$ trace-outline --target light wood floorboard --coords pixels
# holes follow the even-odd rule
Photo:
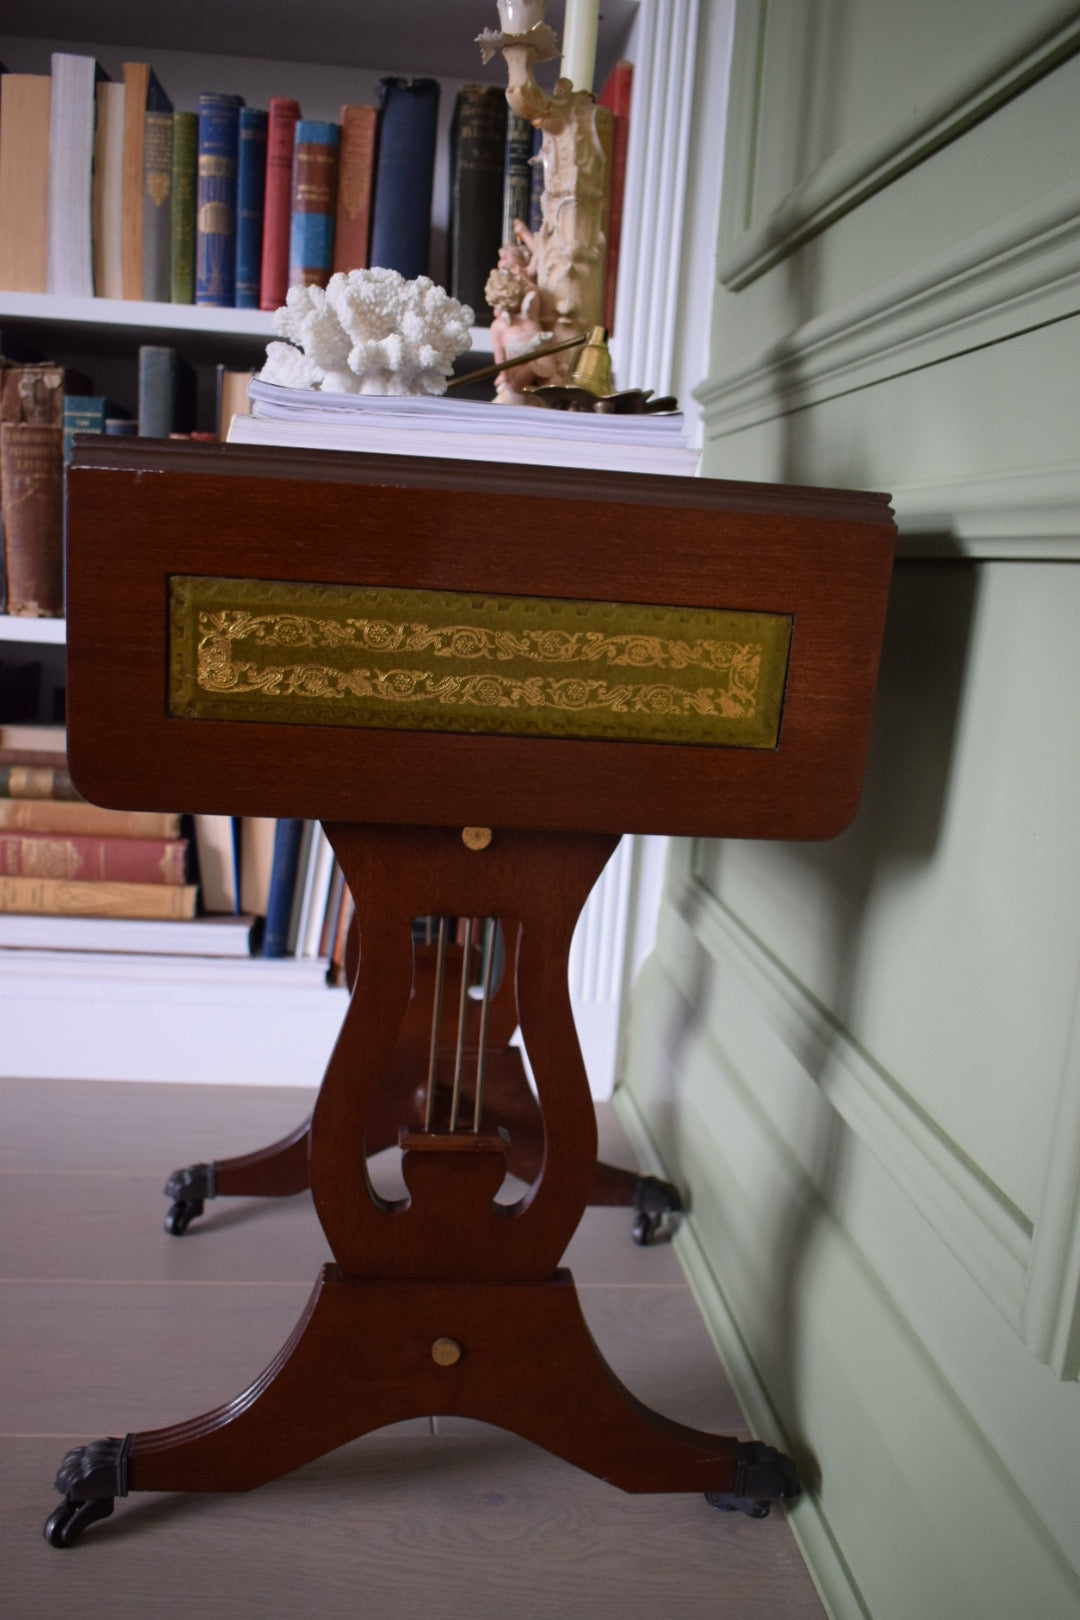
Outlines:
[[[193,1086],[1,1081],[0,1086],[0,1448],[0,1612],[6,1620],[154,1620],[194,1612],[211,1620],[261,1616],[378,1616],[380,1620],[616,1620],[698,1620],[819,1620],[823,1613],[782,1512],[761,1523],[715,1512],[698,1495],[629,1497],[511,1435],[460,1419],[418,1420],[373,1434],[253,1493],[235,1496],[131,1496],[68,1552],[47,1548],[40,1530],[57,1499],[51,1481],[65,1449],[91,1439],[186,1419],[240,1392],[276,1352],[297,1320],[327,1249],[308,1199],[221,1201],[180,1240],[163,1233],[163,1177],[179,1164],[251,1150],[291,1129],[312,1105],[310,1092]],[[613,1368],[640,1399],[680,1421],[742,1436],[748,1433],[671,1248],[636,1249],[626,1210],[589,1210],[568,1254],[591,1329]],[[633,1161],[611,1110],[601,1110],[602,1151],[623,1164]]]

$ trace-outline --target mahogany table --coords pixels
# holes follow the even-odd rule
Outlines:
[[[461,1414],[504,1426],[629,1492],[703,1491],[716,1505],[760,1515],[800,1489],[792,1463],[775,1449],[677,1425],[645,1407],[615,1378],[589,1335],[563,1255],[596,1183],[596,1124],[569,1003],[566,961],[578,912],[623,832],[813,840],[840,832],[858,805],[895,535],[886,496],[684,479],[369,456],[100,440],[77,444],[69,478],[68,733],[71,771],[84,796],[104,806],[321,819],[357,903],[347,1011],[308,1125],[255,1158],[310,1189],[332,1254],[289,1341],[247,1391],[184,1424],[100,1440],[68,1453],[56,1479],[64,1499],[45,1525],[50,1544],[65,1548],[130,1491],[232,1491],[256,1487],[380,1426],[418,1415]],[[418,917],[501,919],[510,991],[471,1011],[460,968],[413,946]],[[523,1154],[529,1120],[503,1120],[498,1072],[508,1015],[519,1021],[536,1080],[543,1144]],[[384,1198],[367,1167],[397,1118],[406,1197]],[[509,1164],[527,1172],[522,1196],[499,1200]],[[484,1052],[494,1045],[489,1113]],[[431,1025],[427,1063],[416,1008]]]

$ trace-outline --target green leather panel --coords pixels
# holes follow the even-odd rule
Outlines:
[[[791,635],[791,618],[783,615],[624,603],[175,575],[170,581],[170,714],[184,717],[501,735],[773,748],[777,741]]]

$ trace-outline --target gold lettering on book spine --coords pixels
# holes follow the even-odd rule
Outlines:
[[[791,635],[790,617],[752,611],[180,576],[170,580],[170,713],[181,717],[520,736],[772,748],[777,742]]]

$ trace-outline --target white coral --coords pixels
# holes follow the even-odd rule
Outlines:
[[[425,276],[409,281],[389,268],[334,273],[325,290],[317,287],[290,288],[286,305],[273,314],[273,329],[296,347],[297,364],[306,363],[311,380],[300,384],[291,379],[300,373],[279,351],[287,351],[287,344],[271,344],[261,376],[268,381],[345,392],[436,395],[444,393],[456,357],[470,347],[473,312]]]

